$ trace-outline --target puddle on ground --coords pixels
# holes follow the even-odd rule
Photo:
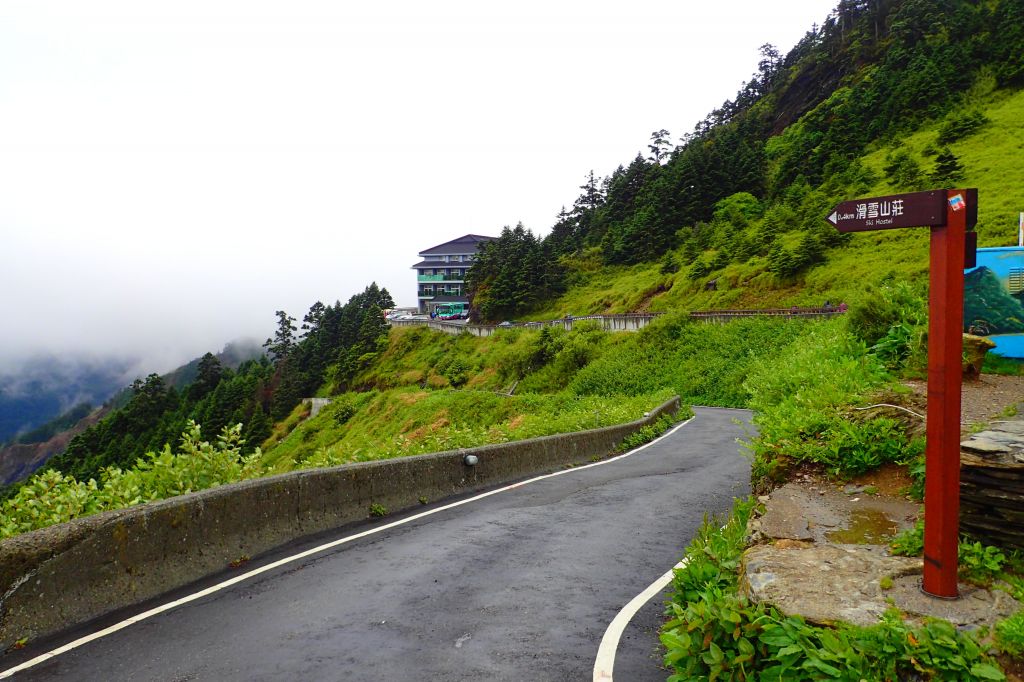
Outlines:
[[[851,511],[849,527],[847,528],[826,533],[826,537],[830,542],[846,544],[884,544],[894,537],[898,530],[898,524],[887,517],[885,513],[872,509],[856,509]]]

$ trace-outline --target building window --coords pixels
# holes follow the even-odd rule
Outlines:
[[[1024,290],[1024,268],[1010,268],[1008,280],[1009,290],[1009,294],[1017,294]]]

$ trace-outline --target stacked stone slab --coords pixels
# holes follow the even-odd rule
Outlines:
[[[962,532],[986,543],[1006,548],[1024,549],[1024,420],[993,422],[989,429],[976,434],[961,443],[961,508],[960,527]]]

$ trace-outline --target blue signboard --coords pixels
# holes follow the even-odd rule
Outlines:
[[[984,336],[995,342],[996,346],[992,352],[1008,357],[1024,359],[1024,247],[1000,247],[996,248],[978,248],[977,253],[977,266],[965,271],[964,311],[964,327],[966,332]]]

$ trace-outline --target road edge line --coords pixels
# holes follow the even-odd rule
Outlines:
[[[675,571],[687,565],[688,559],[684,558],[650,585],[642,592],[627,603],[615,616],[606,630],[599,646],[593,671],[593,682],[612,682],[616,653],[622,634],[636,613],[671,582]]]

